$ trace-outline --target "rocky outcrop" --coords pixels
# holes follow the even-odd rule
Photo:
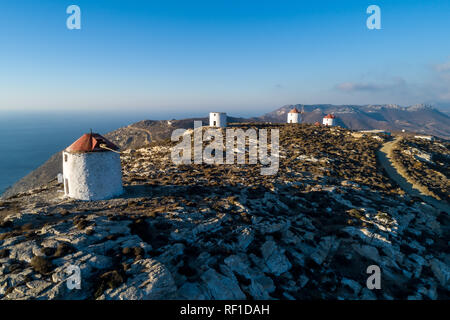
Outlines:
[[[391,182],[377,166],[376,151],[380,144],[379,140],[354,138],[347,129],[306,126],[280,127],[280,169],[276,176],[260,176],[258,165],[192,165],[175,166],[170,160],[170,145],[162,144],[125,152],[122,156],[125,192],[122,197],[105,201],[82,202],[62,198],[62,186],[55,182],[0,203],[0,299],[449,299],[448,214],[409,196]],[[366,285],[370,265],[379,265],[381,272],[381,290],[370,290]],[[73,266],[79,267],[81,284],[80,289],[68,287]],[[298,155],[307,154],[321,161],[311,161]]]
[[[127,300],[158,300],[175,298],[176,289],[177,289],[171,274],[164,265],[155,260],[149,259],[142,259],[133,263],[127,271],[127,275],[131,276],[127,280],[127,281],[117,288],[105,290],[105,293],[98,299],[103,299],[110,300],[114,299]]]

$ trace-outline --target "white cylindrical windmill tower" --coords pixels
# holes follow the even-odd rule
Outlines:
[[[94,132],[89,134],[85,134],[63,151],[63,167],[64,189],[65,195],[71,198],[82,200],[103,200],[112,198],[123,193],[121,165],[120,159],[119,148],[102,136]]]
[[[210,115],[210,126],[213,127],[226,127],[227,125],[227,117],[226,113],[220,112],[211,112]]]
[[[328,126],[335,126],[336,124],[336,118],[333,114],[330,114],[326,115],[323,119],[323,125]]]
[[[301,118],[301,113],[295,108],[290,111],[289,112],[287,118],[287,123],[301,123],[302,117]]]

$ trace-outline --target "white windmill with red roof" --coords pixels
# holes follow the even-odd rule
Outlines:
[[[335,126],[336,124],[336,116],[333,114],[327,114],[323,119],[323,125],[328,126]]]
[[[110,199],[123,193],[121,165],[119,148],[101,135],[94,133],[85,134],[63,151],[63,167],[64,189],[65,195],[71,198],[82,200],[99,200]]]
[[[299,112],[297,108],[294,107],[292,110],[290,110],[287,116],[287,123],[301,123],[302,119],[301,113]]]

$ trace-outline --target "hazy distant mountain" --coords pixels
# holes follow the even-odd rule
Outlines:
[[[209,118],[188,118],[190,119],[172,120],[143,120],[126,127],[120,128],[106,135],[109,139],[118,145],[121,149],[138,148],[143,146],[152,142],[159,142],[170,138],[172,133],[176,129],[192,129],[195,121],[202,121],[203,125],[209,125]],[[256,121],[243,118],[239,118],[228,116],[227,119],[228,123],[239,123],[243,122]]]
[[[450,102],[443,102],[437,101],[439,102],[431,101],[433,102],[429,102],[426,104],[434,106],[435,108],[448,115],[450,114]]]
[[[266,114],[256,119],[264,121],[277,122],[285,122],[288,112],[295,107],[299,110],[304,110],[304,122],[308,123],[321,122],[323,116],[329,113],[335,114],[338,119],[338,124],[344,127],[357,130],[370,129],[381,129],[391,131],[399,131],[403,130],[433,135],[448,139],[450,139],[450,116],[429,105],[422,104],[405,107],[393,104],[385,105],[366,105],[362,106],[354,105],[333,105],[329,104],[317,105],[306,105],[298,104],[296,105],[286,105],[272,112]]]

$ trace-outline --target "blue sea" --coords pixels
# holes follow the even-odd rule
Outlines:
[[[147,119],[158,120],[172,119],[174,115],[141,112],[137,113],[122,112],[18,112],[0,111],[0,195],[10,186],[41,165],[55,153],[62,150],[91,129],[96,132],[103,134],[138,121]],[[180,117],[187,116],[180,113]]]

